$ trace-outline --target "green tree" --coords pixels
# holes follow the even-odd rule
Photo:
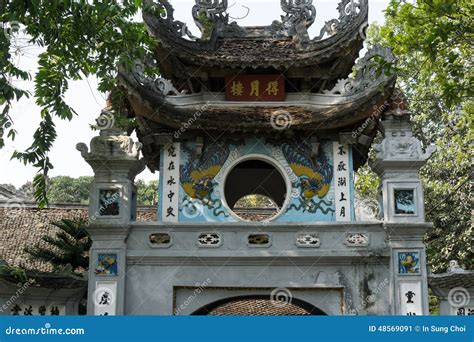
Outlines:
[[[90,188],[94,177],[85,176],[74,178],[66,176],[58,176],[50,179],[47,191],[49,201],[52,203],[78,203],[87,204],[89,200]]]
[[[151,181],[147,183],[141,180],[136,181],[137,191],[137,201],[138,205],[148,205],[153,206],[157,205],[158,201],[158,181]]]
[[[32,199],[34,194],[34,187],[32,182],[28,181],[19,188],[18,190],[27,197]]]
[[[141,0],[125,0],[121,1],[109,0],[9,0],[0,2],[0,18],[5,34],[0,34],[0,105],[4,108],[0,113],[0,148],[4,147],[6,138],[14,139],[16,134],[12,119],[9,114],[11,106],[20,98],[32,95],[15,85],[16,80],[33,80],[35,84],[33,96],[41,110],[39,114],[41,121],[33,136],[33,143],[24,151],[16,151],[12,156],[27,164],[32,164],[38,168],[38,173],[33,182],[35,189],[34,196],[40,206],[47,205],[46,189],[48,172],[53,166],[48,154],[57,136],[55,120],[72,120],[76,113],[64,100],[64,95],[68,88],[69,80],[81,80],[93,75],[99,78],[99,90],[103,92],[116,90],[116,70],[118,66],[130,67],[135,59],[151,53],[154,41],[146,32],[144,24],[133,20],[141,5]],[[15,51],[21,48],[15,45],[14,33],[19,30],[24,30],[29,44],[41,47],[44,51],[40,54],[38,59],[39,69],[34,75],[17,67],[13,61]],[[119,117],[123,114],[121,97],[114,93],[114,108]]]
[[[411,104],[415,132],[425,145],[433,143],[437,145],[438,150],[421,171],[421,178],[424,184],[427,221],[434,222],[434,228],[429,231],[426,237],[428,260],[433,271],[438,272],[445,270],[450,259],[456,259],[469,268],[473,267],[471,211],[472,196],[471,167],[472,114],[474,109],[472,98],[473,67],[472,62],[473,5],[471,1],[457,0],[418,0],[413,3],[397,0],[392,0],[386,11],[386,24],[381,27],[374,27],[369,31],[370,40],[377,41],[392,47],[398,59],[398,84],[406,94]],[[376,182],[371,181],[375,175],[364,168],[358,173],[358,189],[367,194],[375,193]]]
[[[84,219],[70,220],[65,219],[51,224],[60,229],[54,236],[46,235],[42,237],[42,243],[39,243],[35,246],[25,248],[25,251],[32,257],[52,264],[55,272],[63,272],[69,268],[75,272],[81,272],[88,269],[89,263],[89,252],[92,242],[86,230],[86,222]]]

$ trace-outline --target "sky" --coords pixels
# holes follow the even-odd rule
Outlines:
[[[66,101],[78,114],[72,121],[62,121],[58,119],[55,121],[58,137],[49,156],[54,166],[50,173],[50,177],[61,175],[75,177],[93,175],[92,170],[82,157],[75,147],[77,143],[82,142],[88,143],[98,133],[90,129],[90,125],[94,123],[105,103],[106,95],[97,91],[97,79],[92,77],[86,80],[70,82],[70,87],[65,97]],[[21,151],[30,146],[33,134],[40,120],[39,115],[39,107],[35,105],[34,97],[23,99],[12,106],[11,115],[18,134],[15,140],[7,139],[5,147],[0,150],[0,184],[12,184],[18,188],[25,183],[32,180],[36,172],[35,168],[30,165],[26,166],[16,160],[10,160],[13,151],[17,150]],[[283,13],[278,0],[230,0],[228,11],[232,19],[242,26],[259,26],[271,24],[273,20],[278,20]],[[339,0],[315,0],[314,2],[317,11],[316,20],[309,31],[311,37],[316,36],[326,21],[338,17],[337,8]],[[185,21],[195,36],[199,36],[199,31],[194,24],[191,14],[191,10],[194,0],[170,0],[175,10],[175,20]],[[13,56],[14,60],[21,69],[29,71],[33,76],[37,68],[37,56],[40,51],[37,47],[30,47]],[[388,6],[389,0],[369,0],[369,23],[376,22],[383,25],[384,19],[383,10]],[[146,170],[136,178],[147,181],[158,179],[158,175]],[[16,82],[16,86],[32,91],[34,87],[33,82]]]

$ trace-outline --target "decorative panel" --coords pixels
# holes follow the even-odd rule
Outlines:
[[[152,247],[158,247],[165,248],[171,246],[172,242],[172,239],[170,234],[166,233],[154,233],[156,234],[151,234],[149,237],[149,242]]]
[[[358,247],[364,247],[369,245],[369,235],[365,233],[347,233],[346,236],[346,244],[347,246]]]
[[[201,233],[198,238],[198,242],[199,246],[204,247],[219,247],[222,243],[222,239],[220,235],[221,234],[215,233]]]
[[[321,243],[321,239],[317,233],[298,233],[296,239],[296,244],[298,247],[313,248],[319,247]]]
[[[274,140],[270,138],[254,138],[222,137],[215,141],[204,140],[203,144],[193,141],[183,142],[165,146],[163,150],[159,206],[161,220],[165,222],[236,222],[244,220],[233,212],[226,200],[225,193],[227,177],[235,167],[248,160],[258,160],[271,165],[280,173],[286,186],[283,190],[283,200],[276,210],[276,214],[266,220],[281,222],[349,221],[353,219],[352,151],[350,146],[331,142],[312,144],[309,139],[298,137],[286,140]],[[179,162],[179,171],[175,168]]]
[[[253,234],[249,234],[247,238],[248,245],[252,247],[269,247],[271,243],[271,239],[269,234],[259,233],[255,233]]]

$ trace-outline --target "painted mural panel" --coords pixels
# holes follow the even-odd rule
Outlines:
[[[400,215],[415,215],[415,198],[414,189],[394,189],[394,198],[395,214]]]
[[[420,274],[421,270],[420,265],[420,257],[419,252],[409,251],[411,252],[398,252],[398,262],[399,274],[404,275],[415,275]]]
[[[117,258],[118,258],[116,253],[99,253],[97,257],[97,266],[94,271],[96,272],[94,273],[98,275],[111,276],[117,276],[118,274],[118,265]]]
[[[116,216],[120,215],[120,190],[116,189],[101,189],[99,192],[99,209],[98,211],[100,216]]]
[[[285,199],[273,221],[280,222],[336,221],[334,158],[334,146],[332,142],[322,143],[316,151],[308,141],[296,137],[282,141],[255,137],[246,139],[236,138],[223,138],[218,141],[206,141],[203,146],[197,146],[195,142],[180,143],[179,174],[176,178],[180,182],[177,220],[184,222],[235,222],[240,220],[227,205],[224,194],[226,178],[230,171],[243,160],[255,158],[270,162],[284,179],[287,189]],[[345,146],[344,152],[345,168],[344,174],[346,178],[343,195],[347,202],[347,220],[352,219],[353,195],[352,167],[351,158],[352,152],[349,146]],[[160,189],[160,198],[167,201],[166,170],[166,160],[163,161],[163,177]],[[161,205],[160,210],[162,219],[166,222],[167,209]],[[163,149],[163,154],[166,159],[167,150]]]

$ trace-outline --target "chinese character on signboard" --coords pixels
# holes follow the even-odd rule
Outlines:
[[[282,75],[238,75],[236,76],[230,76],[226,77],[226,100],[231,101],[285,101],[285,82]]]

